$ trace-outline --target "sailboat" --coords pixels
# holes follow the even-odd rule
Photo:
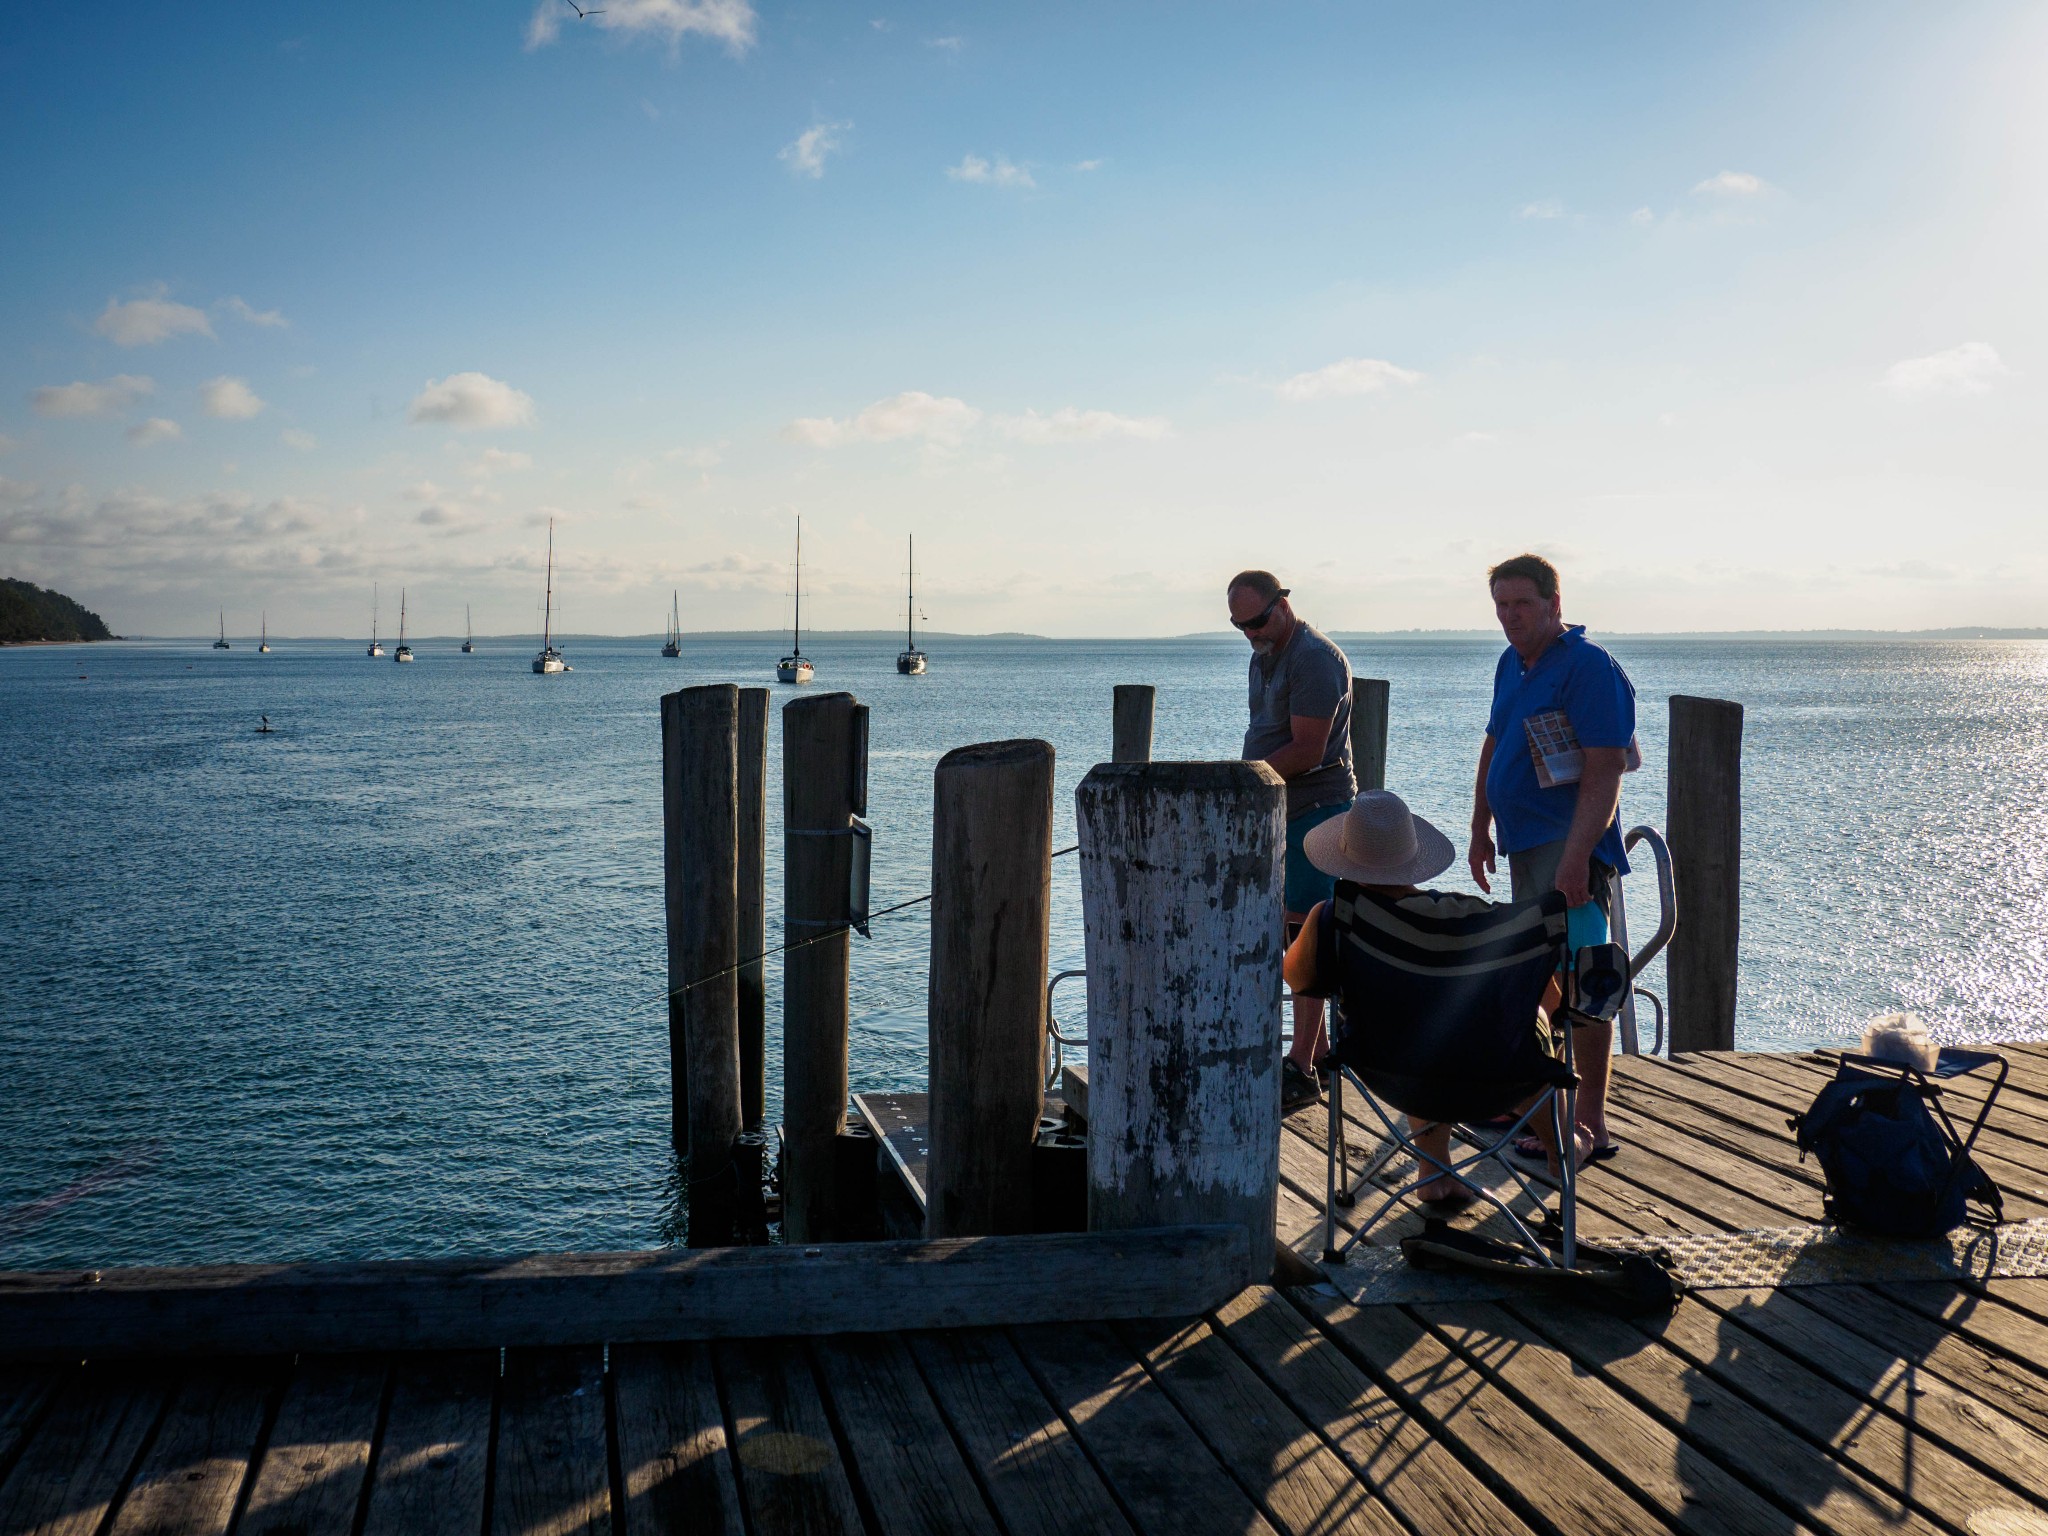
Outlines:
[[[230,644],[225,638],[224,625],[224,610],[220,616],[220,636],[213,644],[212,648],[220,650],[228,650],[232,648]]]
[[[552,645],[551,634],[552,590],[552,539],[553,521],[551,517],[549,527],[548,556],[544,621],[543,646],[532,662],[532,671],[539,676],[566,672],[568,668],[564,658]]]
[[[906,647],[897,658],[897,670],[904,675],[922,675],[927,671],[927,655],[916,647],[914,633],[916,610],[914,587],[914,536],[910,536],[908,548],[906,630]]]
[[[792,652],[777,664],[777,679],[779,683],[802,684],[811,682],[815,673],[813,665],[801,652],[800,634],[801,602],[801,517],[797,521],[794,591],[795,605]]]
[[[378,639],[378,605],[376,584],[373,583],[373,629],[372,638],[366,653],[369,658],[380,658],[386,654]]]
[[[394,654],[394,660],[398,663],[410,663],[414,661],[414,654],[406,639],[406,615],[405,588],[401,590],[401,621],[399,639]]]
[[[660,654],[666,658],[678,658],[681,653],[679,618],[678,594],[672,592],[672,611],[667,636]]]
[[[466,638],[460,649],[463,654],[473,654],[475,650],[473,635],[473,626],[470,619],[470,608],[466,603],[465,612]]]
[[[259,653],[270,653],[271,649],[267,641],[267,610],[262,614],[261,627],[261,635],[259,645]]]

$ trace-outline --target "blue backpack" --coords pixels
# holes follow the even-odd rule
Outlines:
[[[2003,1217],[2000,1190],[1975,1162],[1923,1076],[1909,1070],[1871,1070],[1845,1060],[1805,1113],[1790,1120],[1802,1155],[1814,1152],[1826,1180],[1826,1215],[1843,1228],[1867,1236],[1925,1240],[1942,1236],[1970,1218],[1970,1202],[1979,1202],[1994,1222]]]

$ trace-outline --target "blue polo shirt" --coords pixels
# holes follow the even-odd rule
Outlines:
[[[1626,748],[1635,736],[1635,690],[1626,673],[1604,649],[1586,639],[1583,625],[1570,625],[1526,670],[1513,646],[1506,648],[1498,662],[1487,732],[1496,743],[1485,787],[1496,825],[1499,852],[1504,855],[1564,839],[1569,833],[1579,791],[1576,781],[1543,787],[1535,760],[1539,744],[1552,751],[1575,742],[1579,748]],[[1628,872],[1618,814],[1592,852],[1618,874]]]

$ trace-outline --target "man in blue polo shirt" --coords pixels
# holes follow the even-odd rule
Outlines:
[[[1625,672],[1604,649],[1586,639],[1584,626],[1563,623],[1560,582],[1555,566],[1539,556],[1524,553],[1491,568],[1488,583],[1508,646],[1497,664],[1490,715],[1478,766],[1468,861],[1479,889],[1490,892],[1498,855],[1508,860],[1512,900],[1532,900],[1554,888],[1571,904],[1569,942],[1575,947],[1606,941],[1614,879],[1628,871],[1619,822],[1619,783],[1629,764],[1636,723],[1634,688]],[[1612,1025],[1580,1025],[1572,1042],[1581,1082],[1577,1116],[1580,1159],[1594,1163],[1614,1154],[1605,1119]]]

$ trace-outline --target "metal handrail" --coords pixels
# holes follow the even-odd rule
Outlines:
[[[1649,942],[1631,958],[1629,975],[1632,981],[1669,942],[1675,932],[1677,909],[1672,858],[1665,839],[1652,827],[1646,824],[1631,829],[1624,839],[1624,850],[1632,850],[1640,843],[1648,843],[1656,870],[1660,908],[1660,921]]]
[[[1063,1068],[1065,1046],[1086,1046],[1086,1036],[1070,1037],[1061,1032],[1053,1007],[1053,995],[1058,985],[1067,980],[1085,977],[1085,969],[1070,969],[1055,973],[1047,983],[1045,997],[1045,1019],[1048,1042],[1047,1057],[1049,1064],[1045,1085],[1048,1090],[1059,1084]]]

